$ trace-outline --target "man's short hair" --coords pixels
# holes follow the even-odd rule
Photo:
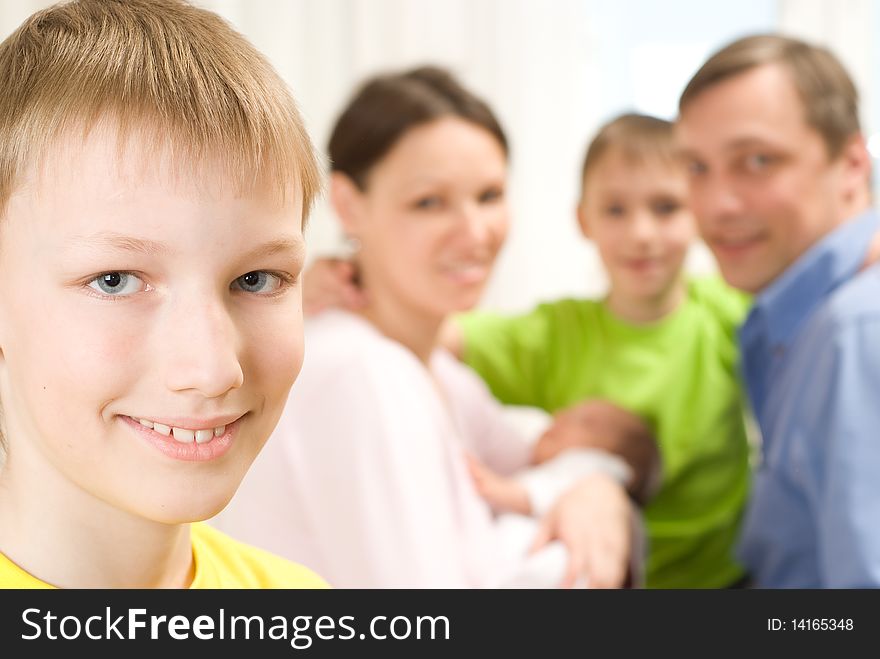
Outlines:
[[[733,42],[711,56],[691,79],[680,98],[679,109],[682,113],[691,101],[708,88],[739,74],[763,65],[778,64],[786,70],[802,100],[807,123],[818,131],[825,143],[830,157],[836,157],[850,137],[861,132],[858,114],[858,92],[851,78],[842,64],[829,50],[797,39],[776,35],[753,35]]]

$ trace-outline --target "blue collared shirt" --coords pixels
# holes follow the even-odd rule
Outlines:
[[[880,264],[861,270],[870,240],[880,226],[877,214],[871,210],[843,224],[814,246],[759,295],[740,333],[743,373],[754,412],[763,434],[762,462],[755,477],[752,498],[742,532],[740,555],[758,586],[775,588],[852,587],[880,587]]]

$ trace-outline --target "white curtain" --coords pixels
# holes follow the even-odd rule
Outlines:
[[[853,78],[860,92],[862,125],[867,134],[880,129],[875,118],[876,97],[875,88],[876,65],[875,34],[877,25],[876,4],[875,0],[780,0],[779,26],[782,32],[824,45],[839,57]]]

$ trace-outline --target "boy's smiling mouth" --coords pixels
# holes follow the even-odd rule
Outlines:
[[[625,258],[621,260],[621,264],[627,269],[638,274],[652,272],[662,266],[664,262],[663,258],[659,256],[648,256],[642,257]]]
[[[215,459],[226,452],[229,448],[242,420],[247,414],[199,419],[195,418],[162,418],[161,420],[120,415],[121,419],[142,437],[168,457],[188,461],[203,461]]]
[[[190,443],[194,441],[200,444],[205,443],[216,437],[222,436],[226,431],[226,423],[211,427],[194,429],[168,425],[159,422],[146,419],[139,418],[134,420],[138,421],[141,425],[154,431],[164,436],[171,436],[177,441],[183,443]]]

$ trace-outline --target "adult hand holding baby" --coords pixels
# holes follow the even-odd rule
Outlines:
[[[587,476],[561,496],[547,515],[543,518],[531,549],[533,554],[555,539],[561,541],[568,550],[569,560],[561,587],[573,587],[583,576],[590,588],[620,588],[626,585],[634,547],[633,529],[635,528],[634,509],[623,487],[613,477],[601,472],[596,472]]]

